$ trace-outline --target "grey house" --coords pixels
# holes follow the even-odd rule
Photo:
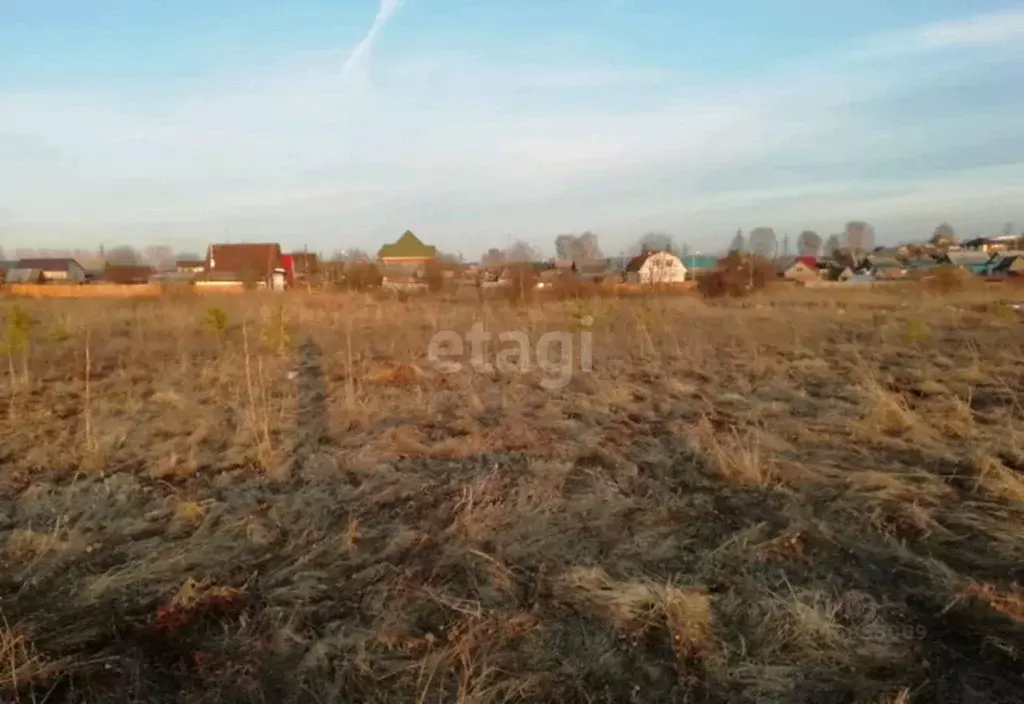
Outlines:
[[[46,282],[63,283],[84,283],[86,279],[86,270],[75,260],[71,258],[34,258],[30,259],[19,259],[16,268],[23,270],[37,270],[41,272],[43,278]]]

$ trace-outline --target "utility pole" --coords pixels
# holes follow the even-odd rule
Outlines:
[[[311,289],[311,285],[310,280],[308,273],[308,257],[309,255],[308,244],[304,244],[303,271],[306,285],[307,293],[309,293]]]

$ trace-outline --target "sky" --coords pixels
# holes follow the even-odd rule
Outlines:
[[[998,233],[1009,220],[1024,229],[1024,6],[1003,0],[866,0],[844,4],[791,0],[760,1],[618,0],[322,0],[0,0],[0,245],[7,248],[170,244],[179,250],[202,251],[210,241],[271,241],[321,252],[358,248],[373,251],[410,228],[428,242],[470,258],[520,238],[551,254],[556,234],[594,231],[608,254],[628,249],[647,231],[666,232],[695,250],[724,248],[737,230],[770,225],[780,236],[812,228],[826,237],[854,218],[873,223],[880,243],[924,238],[946,220],[963,236]]]

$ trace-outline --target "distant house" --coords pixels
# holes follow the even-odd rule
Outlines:
[[[932,272],[936,269],[944,264],[949,265],[944,256],[943,260],[938,260],[930,258],[920,258],[910,260],[903,265],[904,273],[914,273],[919,274]]]
[[[45,277],[42,271],[35,269],[30,269],[12,268],[3,273],[3,283],[8,284],[40,284],[45,283]]]
[[[548,268],[551,270],[574,276],[594,282],[601,282],[609,278],[613,277],[620,281],[622,276],[622,269],[618,267],[616,259],[609,258],[577,259],[554,259]]]
[[[161,271],[155,273],[149,277],[149,282],[159,284],[172,284],[187,285],[194,282],[198,274],[187,271]]]
[[[939,261],[958,267],[963,268],[975,274],[984,274],[988,271],[993,255],[984,251],[958,250],[949,252]]]
[[[484,288],[491,288],[504,287],[515,284],[522,285],[525,270],[527,277],[536,278],[537,288],[543,288],[556,279],[560,272],[544,264],[536,263],[518,262],[505,266],[480,269],[476,271],[476,280],[478,285]]]
[[[718,267],[718,259],[712,256],[694,255],[682,257],[682,261],[687,270],[689,278],[695,278],[701,274],[716,270]]]
[[[576,276],[585,281],[596,284],[605,285],[621,283],[623,271],[615,267],[613,261],[609,258],[580,261],[574,264]]]
[[[292,252],[289,256],[292,263],[292,272],[297,279],[315,275],[319,273],[320,267],[317,253],[304,252]]]
[[[848,267],[832,266],[826,271],[826,278],[830,281],[835,281],[844,282],[853,278],[855,274],[852,268]]]
[[[0,260],[0,283],[7,281],[7,275],[9,271],[14,270],[17,266],[17,260]]]
[[[564,269],[552,267],[541,271],[538,275],[537,288],[548,288],[553,286],[564,280],[566,273]]]
[[[628,262],[625,269],[626,280],[631,283],[637,283],[646,285],[671,284],[685,282],[687,269],[679,257],[669,251],[652,251],[648,250],[635,257]]]
[[[411,279],[425,275],[427,265],[437,259],[437,250],[435,246],[425,244],[410,231],[406,231],[395,243],[385,245],[380,248],[378,255],[382,265],[385,280]]]
[[[37,270],[41,272],[45,282],[72,283],[84,283],[86,279],[86,270],[74,258],[30,258],[19,260],[15,268],[26,270]]]
[[[105,283],[110,283],[124,285],[135,285],[148,283],[156,271],[153,267],[146,265],[118,265],[108,264],[101,272],[99,280]]]
[[[1011,276],[1013,277],[1024,276],[1024,256],[1020,255],[1011,255],[1002,257],[996,262],[988,272],[990,276]]]
[[[778,276],[787,280],[798,281],[816,280],[821,278],[817,266],[817,258],[813,256],[784,256],[775,260],[775,271]]]
[[[909,252],[907,245],[891,246],[882,245],[874,248],[869,256],[884,258],[901,258],[907,256]]]
[[[898,259],[886,257],[878,257],[873,255],[867,257],[858,268],[856,273],[861,274],[869,274],[875,278],[888,279],[898,278],[902,277],[906,270],[906,265]]]
[[[285,272],[280,244],[275,243],[241,243],[237,244],[215,244],[209,246],[203,274],[196,279],[197,285],[224,286],[234,283],[259,288],[271,288],[275,290],[283,290],[285,286]]]
[[[987,252],[991,253],[1017,249],[1024,246],[1024,235],[1004,235],[993,237],[980,237],[965,241],[960,244],[962,249]]]
[[[992,253],[985,274],[993,274],[998,267],[1008,258],[1019,257],[1024,256],[1024,250],[1000,250]]]
[[[204,271],[206,263],[204,260],[177,260],[175,263],[175,272],[182,274],[199,274]]]
[[[632,257],[618,255],[620,256],[613,256],[606,259],[607,264],[609,269],[620,273],[624,272],[625,268]]]

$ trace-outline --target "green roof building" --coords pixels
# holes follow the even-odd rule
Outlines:
[[[406,231],[395,243],[382,246],[379,251],[379,258],[386,263],[390,261],[395,262],[420,262],[432,260],[437,257],[437,250],[435,246],[425,244],[410,231]]]

